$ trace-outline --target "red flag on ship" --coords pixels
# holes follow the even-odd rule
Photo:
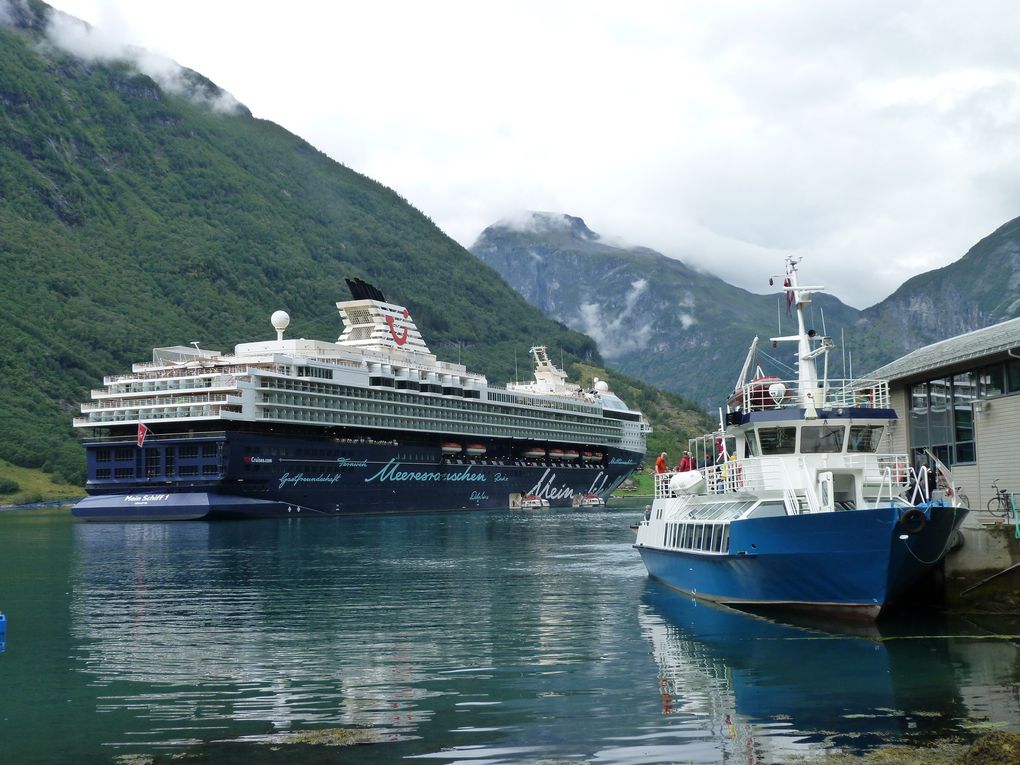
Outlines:
[[[137,447],[143,447],[144,443],[146,437],[150,431],[148,427],[143,423],[139,422],[138,426],[137,435]]]

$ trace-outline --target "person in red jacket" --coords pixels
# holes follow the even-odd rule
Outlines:
[[[655,472],[659,474],[667,472],[668,469],[666,457],[666,452],[662,452],[657,459],[655,465]]]
[[[692,459],[690,454],[688,451],[684,451],[681,459],[678,466],[678,472],[686,472],[692,470]]]

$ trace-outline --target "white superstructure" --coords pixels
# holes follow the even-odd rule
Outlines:
[[[283,338],[290,316],[279,310],[271,317],[278,339],[238,344],[231,355],[184,345],[154,349],[151,362],[134,364],[131,373],[104,377],[104,388],[95,389],[73,425],[78,428],[103,428],[143,423],[148,426],[164,424],[174,430],[217,430],[231,422],[270,423],[438,433],[504,439],[555,441],[566,444],[599,444],[642,453],[649,428],[641,414],[626,407],[600,380],[588,391],[566,384],[565,373],[550,364],[544,348],[534,350],[538,366],[535,383],[491,387],[484,375],[469,372],[463,365],[440,361],[430,351],[405,307],[385,301],[377,290],[359,282],[362,298],[336,303],[345,328],[336,342]]]

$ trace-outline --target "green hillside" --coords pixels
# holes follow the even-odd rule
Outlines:
[[[33,1],[13,26],[0,26],[0,212],[0,313],[5,341],[0,349],[0,458],[22,466],[42,468],[70,481],[83,480],[83,455],[70,421],[104,374],[128,371],[130,363],[149,359],[152,347],[201,341],[202,347],[230,350],[235,343],[273,337],[268,317],[277,308],[290,312],[289,336],[335,339],[341,329],[334,302],[347,297],[344,277],[361,277],[375,284],[393,301],[407,304],[434,353],[486,373],[495,383],[513,378],[515,349],[523,359],[529,345],[543,343],[568,360],[602,365],[593,340],[547,319],[392,190],[337,163],[273,123],[253,118],[243,110],[226,117],[167,92],[127,64],[86,63],[42,43],[48,7]],[[213,92],[215,85],[189,72],[193,87]],[[668,407],[686,406],[676,398]]]

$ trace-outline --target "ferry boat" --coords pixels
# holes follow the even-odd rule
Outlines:
[[[569,383],[541,346],[530,349],[536,365],[534,381],[498,387],[461,365],[440,361],[429,350],[406,307],[386,301],[380,290],[361,280],[347,280],[353,299],[336,303],[344,328],[337,342],[283,338],[290,316],[279,310],[271,318],[277,339],[239,344],[230,355],[189,345],[154,349],[151,362],[134,364],[130,373],[107,376],[73,423],[85,434],[89,495],[73,507],[74,516],[88,520],[189,519],[224,517],[281,517],[505,508],[531,493],[557,506],[571,506],[574,495],[613,490],[642,460],[649,426],[640,412],[630,408],[600,379],[587,389]],[[602,453],[599,461],[572,464],[547,458],[552,448],[566,451]]]
[[[757,355],[756,337],[716,432],[690,441],[697,469],[656,475],[653,505],[638,526],[635,546],[651,576],[697,597],[739,607],[753,606],[803,608],[872,620],[901,597],[948,553],[968,509],[959,505],[957,494],[937,499],[928,492],[928,467],[915,474],[904,455],[883,452],[896,418],[885,380],[828,380],[828,354],[834,343],[805,326],[805,307],[822,287],[799,285],[796,259],[787,258],[783,286],[789,307],[796,309],[797,335],[772,338],[773,345],[795,343],[798,379],[784,382],[760,371],[747,381]],[[944,486],[954,486],[948,469],[928,454]],[[820,356],[825,362],[820,379],[815,362]]]
[[[548,500],[536,495],[532,494],[524,497],[521,503],[521,509],[540,509],[550,507],[550,503]]]

